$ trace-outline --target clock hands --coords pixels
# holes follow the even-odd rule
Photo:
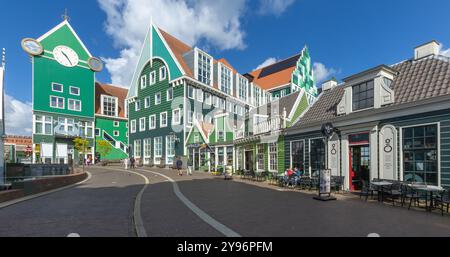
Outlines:
[[[70,65],[74,65],[72,63],[64,51],[61,51],[61,53],[65,56],[68,61],[69,61]]]

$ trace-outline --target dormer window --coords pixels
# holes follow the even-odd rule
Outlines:
[[[353,111],[356,111],[364,109],[373,108],[374,106],[374,84],[373,80],[366,82],[356,85],[352,87],[352,107]]]
[[[232,71],[225,66],[224,65],[220,65],[221,78],[220,81],[220,87],[221,91],[227,94],[231,95],[232,89],[232,79],[231,81],[232,75]]]
[[[198,80],[203,83],[209,85],[211,85],[212,77],[212,57],[202,52],[197,49],[197,56],[196,54],[197,60],[197,64],[196,62],[197,68],[197,80]]]

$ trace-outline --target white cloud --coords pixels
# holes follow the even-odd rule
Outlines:
[[[315,79],[317,84],[320,85],[320,83],[339,73],[336,69],[332,68],[328,68],[323,64],[319,62],[317,62],[313,64],[313,68]]]
[[[259,10],[258,12],[263,15],[269,15],[273,14],[274,15],[279,16],[286,11],[287,8],[295,2],[295,0],[260,0],[260,5]]]
[[[444,47],[441,43],[440,48],[440,55],[447,56],[445,57],[450,57],[450,48],[446,49],[444,49]]]
[[[11,135],[24,135],[31,136],[32,132],[32,104],[28,102],[23,102],[14,98],[14,97],[5,94],[5,118],[6,134]]]
[[[277,58],[271,57],[267,59],[256,68],[253,70],[257,70],[270,65],[275,63],[279,60],[275,59]]]
[[[191,46],[201,42],[207,47],[213,47],[220,50],[233,49],[244,49],[246,46],[244,42],[245,33],[241,28],[240,20],[244,14],[246,6],[246,0],[237,0],[233,1],[223,0],[210,1],[206,0],[195,1],[191,0],[98,0],[100,7],[107,15],[107,19],[105,23],[105,31],[112,37],[115,47],[122,49],[118,58],[103,58],[111,77],[112,83],[128,87],[131,80],[145,35],[152,17],[155,24]]]

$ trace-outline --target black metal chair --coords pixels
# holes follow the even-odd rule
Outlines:
[[[391,180],[390,182],[394,183],[393,184],[389,186],[386,186],[382,187],[383,192],[386,198],[391,199],[392,201],[393,206],[395,206],[395,201],[396,199],[400,199],[401,200],[403,195],[401,189],[401,184],[400,182]]]
[[[365,197],[365,201],[367,201],[369,196],[373,199],[374,195],[375,190],[376,191],[378,195],[378,189],[372,186],[371,184],[364,180],[361,180],[362,184],[362,189],[360,193],[360,200],[364,195]]]
[[[299,186],[301,190],[303,190],[310,189],[311,187],[311,181],[310,177],[302,177],[299,182]]]
[[[435,206],[440,206],[441,214],[443,217],[444,213],[444,205],[448,214],[450,207],[450,190],[445,190],[445,191],[441,193],[437,196],[434,198],[435,204]]]
[[[312,190],[318,190],[319,186],[319,177],[312,177],[311,180],[310,186],[309,190],[311,191]]]

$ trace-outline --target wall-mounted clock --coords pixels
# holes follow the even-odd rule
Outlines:
[[[26,38],[22,40],[21,45],[24,51],[31,55],[35,56],[40,55],[42,54],[44,50],[42,44],[36,40],[31,38]]]
[[[75,51],[69,47],[65,46],[58,46],[54,48],[53,53],[55,60],[59,62],[62,65],[68,67],[73,67],[79,64],[79,57]]]
[[[88,64],[91,69],[92,70],[96,72],[100,72],[103,68],[103,64],[101,60],[100,59],[95,57],[90,57],[88,61]]]

